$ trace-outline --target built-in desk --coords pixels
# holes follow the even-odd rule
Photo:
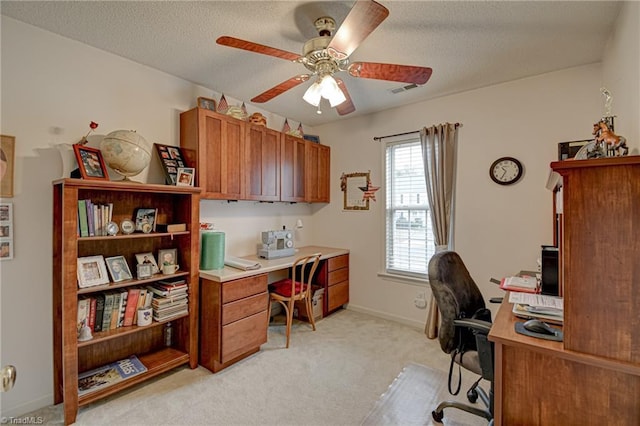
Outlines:
[[[495,398],[494,405],[495,425],[640,425],[640,365],[628,363],[565,349],[563,342],[556,342],[525,336],[514,332],[515,321],[524,321],[512,315],[512,305],[506,296],[496,316],[488,338],[495,343],[495,381],[494,386]],[[603,324],[602,327],[615,327],[615,324]]]
[[[296,258],[316,253],[321,253],[321,261],[315,276],[314,283],[324,288],[323,316],[339,309],[349,301],[349,250],[337,248],[317,246],[305,246],[297,249],[295,256],[266,260],[253,255],[242,258],[262,265],[259,269],[245,271],[227,266],[218,270],[200,270],[200,294],[199,363],[215,373],[260,350],[260,346],[267,341],[268,317],[268,273],[290,269]]]

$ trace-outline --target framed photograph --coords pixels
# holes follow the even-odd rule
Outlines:
[[[177,265],[177,249],[163,249],[159,250],[158,255],[158,260],[162,266],[169,265]]]
[[[177,169],[177,177],[176,186],[193,186],[195,173],[195,168],[185,168],[181,167]]]
[[[152,265],[148,264],[138,264],[136,265],[137,273],[137,279],[142,279],[151,278],[153,274],[152,269]]]
[[[155,274],[160,272],[154,256],[151,252],[135,254],[136,260],[138,265],[146,264],[151,266],[151,274]]]
[[[186,167],[183,155],[180,147],[158,144],[154,144],[165,175],[165,181],[167,185],[176,185],[177,179],[178,168],[182,168]]]
[[[13,198],[13,193],[14,166],[15,148],[15,136],[0,135],[0,197],[5,198]]]
[[[97,256],[82,257],[77,259],[77,274],[79,288],[84,288],[98,285],[107,284],[110,282],[108,276],[104,258],[101,254]]]
[[[0,260],[7,260],[12,259],[14,254],[13,243],[13,210],[12,212],[13,204],[11,203],[0,203]]]
[[[122,256],[117,256],[113,257],[105,258],[107,266],[113,282],[118,282],[126,280],[129,280],[133,278],[132,274],[124,257]]]
[[[198,97],[197,100],[197,104],[199,108],[208,109],[206,110],[216,111],[216,102],[215,100],[203,97]]]
[[[343,174],[341,178],[341,187],[344,195],[343,200],[343,210],[369,210],[369,199],[364,199],[361,187],[367,187],[369,180],[369,172],[356,173]]]
[[[157,209],[153,208],[139,208],[136,210],[135,225],[135,230],[145,233],[149,233],[155,230],[157,211]]]
[[[561,161],[574,158],[581,148],[593,141],[593,139],[588,140],[581,140],[565,142],[558,143],[558,161]]]
[[[109,178],[105,164],[100,150],[95,148],[75,144],[73,146],[76,158],[82,179],[105,180],[109,180]]]

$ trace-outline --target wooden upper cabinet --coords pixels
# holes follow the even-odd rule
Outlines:
[[[206,109],[195,108],[180,114],[180,143],[189,167],[196,167],[196,185],[202,188],[202,198],[213,199],[243,199],[243,175],[244,143],[245,135],[244,122]]]
[[[244,198],[249,200],[280,201],[280,163],[281,133],[265,127],[247,124],[244,148]]]
[[[306,193],[308,202],[322,202],[326,203],[330,202],[330,147],[311,142],[307,142],[306,149],[306,169],[307,173],[306,182]]]
[[[305,180],[306,174],[306,165],[305,161],[306,155],[306,146],[308,142],[303,139],[290,135],[284,134],[282,139],[281,158],[281,201],[298,202],[303,202],[307,201]]]

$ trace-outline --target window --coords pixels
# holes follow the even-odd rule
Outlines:
[[[387,143],[386,148],[386,230],[385,267],[386,273],[426,279],[428,275],[428,262],[435,253],[435,247],[426,189],[421,145],[418,137],[413,139]]]

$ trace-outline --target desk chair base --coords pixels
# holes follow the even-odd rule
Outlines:
[[[444,408],[455,408],[484,418],[490,421],[493,421],[493,415],[490,408],[490,399],[485,390],[478,386],[478,381],[468,390],[467,395],[468,399],[473,403],[476,402],[478,395],[487,408],[479,408],[475,407],[455,401],[445,401],[440,403],[434,411],[432,411],[432,416],[435,422],[441,423],[444,417]]]

